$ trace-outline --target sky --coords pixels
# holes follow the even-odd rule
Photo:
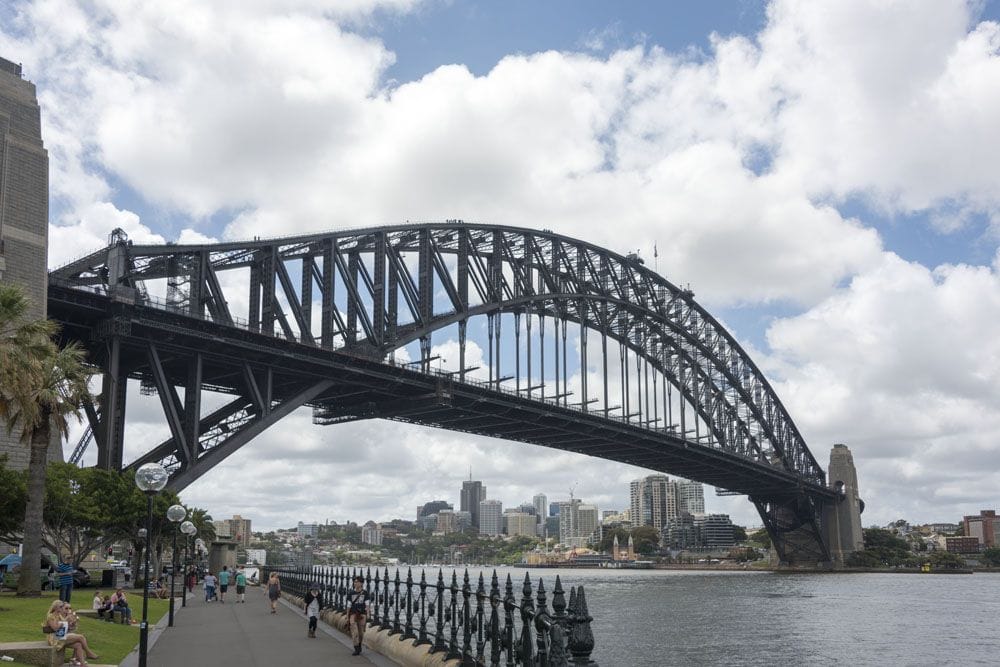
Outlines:
[[[116,226],[137,242],[225,240],[420,220],[459,219],[553,230],[622,252],[659,250],[655,269],[675,284],[692,286],[698,301],[725,324],[771,381],[813,453],[825,465],[834,442],[853,449],[866,523],[950,521],[1000,504],[1000,174],[1000,1],[805,0],[618,3],[436,0],[180,0],[170,3],[51,0],[0,3],[0,55],[19,63],[37,86],[50,165],[50,267],[101,247]],[[239,514],[268,529],[304,522],[412,518],[418,505],[436,498],[455,502],[470,472],[508,507],[545,492],[551,502],[575,495],[604,509],[627,508],[629,483],[646,470],[532,446],[383,421],[313,427],[308,410],[293,414],[183,491],[183,502],[206,508],[217,518]],[[166,434],[156,399],[133,393],[129,405],[125,455],[133,458]],[[747,526],[761,523],[746,498],[716,496],[708,489],[705,505]]]

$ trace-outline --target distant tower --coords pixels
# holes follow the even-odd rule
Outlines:
[[[472,520],[472,524],[476,529],[480,528],[480,503],[486,499],[486,487],[482,485],[481,481],[470,480],[463,482],[460,498],[460,511],[466,511],[470,513]]]
[[[616,534],[613,539],[613,552],[612,556],[614,561],[617,561],[621,560],[620,548],[619,541]]]
[[[40,113],[34,84],[22,78],[22,67],[0,57],[0,280],[20,284],[31,302],[30,318],[43,318],[46,314],[47,284],[48,177],[48,157],[41,138]],[[0,455],[8,454],[8,465],[16,471],[28,466],[29,448],[19,442],[20,433],[11,433],[0,425]],[[49,460],[62,460],[61,447],[49,447]]]
[[[842,567],[850,553],[864,549],[861,519],[860,515],[864,505],[859,493],[856,468],[849,448],[842,444],[835,444],[831,451],[828,479],[829,487],[838,491],[839,499],[826,504],[824,508],[824,528],[834,567]]]
[[[635,560],[635,556],[634,541],[632,536],[630,534],[627,549],[627,560],[633,561]]]

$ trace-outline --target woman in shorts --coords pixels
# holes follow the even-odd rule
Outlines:
[[[272,614],[276,614],[277,609],[276,604],[280,596],[281,587],[278,575],[276,572],[272,572],[267,583],[267,594],[270,602],[271,612]]]

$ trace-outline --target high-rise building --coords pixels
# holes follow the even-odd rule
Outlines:
[[[0,57],[0,280],[21,285],[30,301],[29,317],[35,320],[46,316],[47,291],[48,173],[48,157],[41,138],[40,112],[34,84],[23,79],[21,66]],[[7,465],[14,470],[22,470],[28,467],[30,448],[20,443],[20,432],[10,432],[0,423],[0,455],[8,455]],[[49,461],[63,460],[61,447],[53,446],[49,448]]]
[[[560,502],[558,515],[559,521],[559,542],[565,545],[573,547],[583,547],[592,542],[597,531],[598,525],[598,510],[596,506],[591,504],[585,504],[579,499],[573,499],[566,501]]]
[[[632,481],[630,485],[630,513],[632,524],[636,526],[648,525],[662,531],[669,521],[677,517],[677,486],[664,475],[652,475],[644,478]]]
[[[369,521],[361,528],[361,539],[362,543],[378,546],[382,544],[383,538],[383,532],[381,526],[373,521]]]
[[[532,499],[535,509],[535,513],[538,522],[543,523],[548,513],[548,509],[547,498],[545,494],[536,494]]]
[[[217,520],[213,522],[216,532],[216,537],[230,539],[235,541],[245,548],[249,545],[251,534],[251,521],[247,519],[243,519],[240,515],[234,515],[232,519]]]
[[[484,535],[498,535],[502,534],[502,519],[503,515],[502,504],[501,500],[491,499],[485,499],[479,502],[478,511],[480,524],[479,527],[479,534]]]
[[[470,512],[472,519],[472,526],[476,528],[480,527],[479,507],[481,502],[486,499],[486,488],[481,481],[468,480],[463,482],[460,499],[460,510]]]
[[[685,511],[693,515],[704,514],[705,512],[704,490],[702,484],[698,482],[683,480],[676,480],[677,496],[677,513]]]
[[[457,528],[456,513],[450,509],[442,509],[437,514],[437,519],[436,532],[445,533],[451,533],[456,532]]]
[[[536,533],[536,518],[533,514],[529,514],[524,512],[512,512],[504,514],[507,521],[507,535],[512,536],[529,536],[534,537]]]
[[[299,538],[315,538],[318,532],[318,528],[317,524],[305,524],[302,522],[298,522],[296,531]]]
[[[1000,530],[1000,518],[996,517],[996,510],[981,510],[979,515],[971,515],[963,517],[963,532],[965,536],[977,538],[980,544],[983,549],[993,547],[997,545],[996,537]]]

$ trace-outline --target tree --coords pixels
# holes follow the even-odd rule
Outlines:
[[[771,540],[767,530],[762,528],[756,531],[748,537],[749,542],[762,548],[769,549],[771,546]]]
[[[990,567],[1000,567],[1000,547],[989,547],[983,551],[981,558],[983,564]]]
[[[26,478],[23,472],[13,471],[6,467],[6,456],[0,456],[0,541],[12,543],[19,541],[22,531],[26,500]]]
[[[41,560],[42,531],[48,449],[54,432],[64,438],[68,433],[68,418],[72,415],[79,418],[78,410],[84,398],[89,396],[88,382],[91,372],[84,364],[84,351],[73,343],[59,349],[49,336],[55,332],[55,325],[44,321],[26,319],[28,301],[18,287],[0,284],[0,417],[11,432],[20,426],[22,439],[30,446],[26,504],[25,508],[23,562],[30,565]],[[20,577],[18,588],[18,596],[40,596],[40,581],[34,577]]]
[[[617,527],[607,530],[606,529],[597,549],[602,552],[609,553],[612,551],[615,537],[617,537],[620,547],[624,550],[627,546],[630,533],[628,529],[621,527]]]
[[[639,526],[632,530],[631,534],[634,544],[635,553],[640,554],[649,555],[655,553],[659,547],[660,536],[658,531],[653,526]]]
[[[745,528],[737,525],[733,525],[733,538],[736,543],[743,543],[748,540],[748,536]]]

